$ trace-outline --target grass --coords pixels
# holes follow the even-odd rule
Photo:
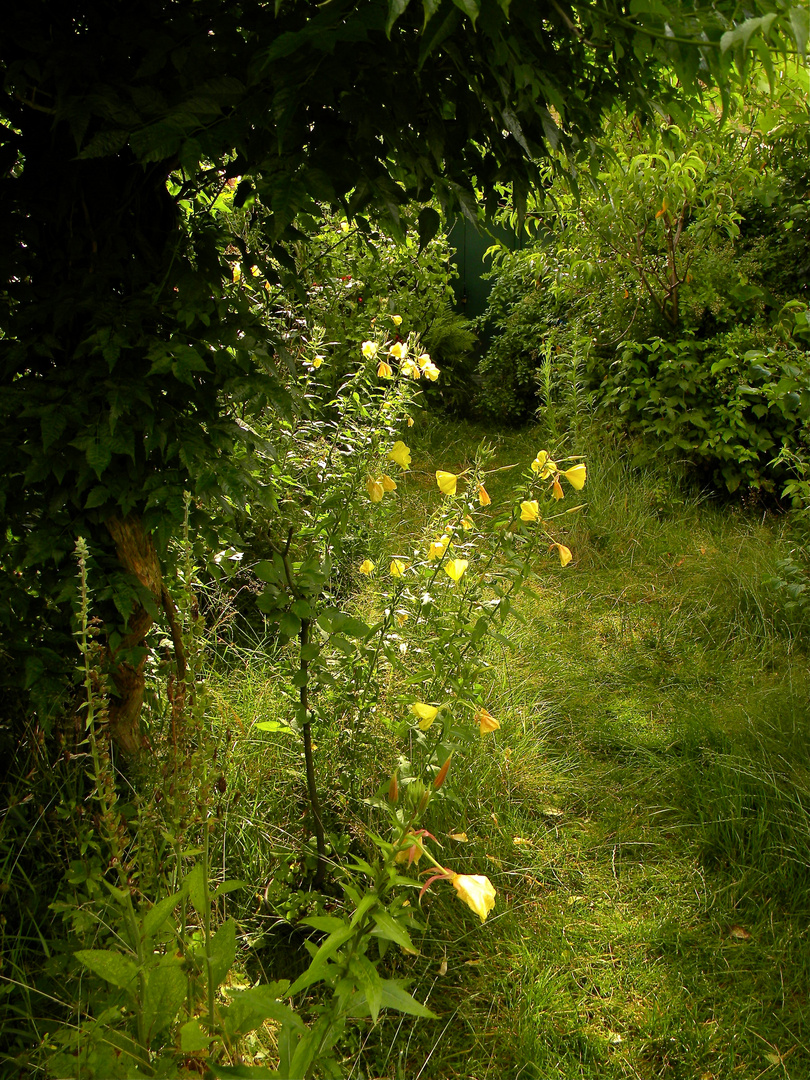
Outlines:
[[[754,1080],[810,1076],[808,911],[810,907],[810,699],[804,629],[778,586],[785,560],[798,547],[788,519],[725,505],[688,491],[676,474],[632,467],[622,448],[594,441],[588,459],[587,513],[563,519],[574,562],[565,569],[543,557],[511,631],[511,646],[493,642],[487,704],[503,726],[451,767],[455,800],[434,801],[426,825],[442,845],[438,857],[464,872],[489,875],[498,893],[496,909],[483,925],[444,888],[425,894],[419,955],[387,956],[387,969],[412,980],[411,992],[437,1012],[438,1021],[415,1021],[394,1013],[353,1025],[342,1049],[350,1080]],[[259,730],[256,723],[289,720],[278,686],[278,658],[262,648],[258,621],[248,643],[234,637],[205,675],[220,876],[245,879],[250,887],[227,895],[219,912],[239,917],[244,980],[296,977],[307,960],[299,916],[335,907],[338,897],[295,892],[311,870],[301,748],[291,735]],[[338,856],[360,849],[375,811],[363,802],[395,768],[401,747],[381,722],[356,733],[338,718],[316,736],[321,793]],[[384,559],[424,527],[439,501],[433,474],[438,467],[464,472],[486,432],[469,425],[425,422],[414,430],[412,471],[399,485],[397,509],[383,533],[370,538],[372,558]],[[511,463],[528,464],[543,443],[538,431],[499,435],[489,490],[495,506],[512,484]],[[9,952],[6,969],[23,984],[22,946]],[[374,593],[358,581],[357,611],[371,611]],[[257,1063],[272,1056],[271,1033],[251,1048]]]
[[[463,806],[438,810],[431,825],[449,862],[489,876],[499,893],[496,911],[482,928],[452,897],[426,895],[427,925],[419,956],[398,962],[414,981],[411,992],[438,1010],[438,1022],[414,1024],[392,1015],[345,1046],[353,1077],[549,1078],[726,1080],[810,1076],[807,932],[810,769],[807,657],[783,627],[777,595],[767,584],[792,546],[787,523],[761,512],[748,514],[686,494],[672,477],[629,468],[619,449],[589,459],[588,511],[570,530],[576,563],[564,571],[545,562],[513,633],[513,647],[492,653],[492,704],[503,730],[453,771]],[[414,475],[402,504],[412,508],[394,536],[423,525],[431,471],[440,466],[460,471],[471,458],[477,432],[445,427],[428,433],[414,452]],[[529,462],[540,444],[526,432],[506,436],[497,460]],[[465,831],[467,844],[447,837]]]

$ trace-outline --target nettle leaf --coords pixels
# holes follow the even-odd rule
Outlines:
[[[109,129],[95,134],[90,141],[78,155],[78,159],[89,159],[110,156],[116,154],[127,144],[130,132],[125,129]]]
[[[180,1008],[185,1002],[188,989],[186,975],[180,966],[180,962],[171,958],[172,962],[162,964],[150,972],[147,978],[145,997],[143,1004],[145,1027],[150,1038],[171,1024]]]

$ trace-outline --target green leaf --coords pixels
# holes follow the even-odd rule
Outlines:
[[[356,933],[355,928],[344,925],[341,929],[331,933],[321,945],[314,957],[309,967],[293,984],[289,989],[288,995],[292,996],[321,979],[330,957]]]
[[[425,207],[420,212],[418,218],[419,248],[420,253],[434,237],[437,233],[441,224],[441,218],[438,212],[431,207]]]
[[[234,879],[230,879],[219,884],[213,893],[213,897],[218,897],[236,890],[249,887],[249,882],[242,880]]]
[[[210,902],[208,895],[207,884],[204,877],[202,863],[197,863],[184,879],[184,886],[187,890],[194,909],[201,918],[205,915],[206,909]]]
[[[454,5],[467,15],[471,20],[474,26],[480,11],[480,3],[476,0],[453,0]]]
[[[234,962],[236,954],[236,923],[234,919],[229,919],[221,925],[211,940],[208,956],[210,960],[212,981],[214,986],[218,987],[225,979]]]
[[[301,619],[291,612],[285,612],[280,619],[280,632],[290,638],[297,637],[301,630]]]
[[[255,723],[254,727],[259,730],[274,732],[285,734],[295,734],[289,725],[276,721],[263,721]]]
[[[371,935],[377,936],[409,950],[416,951],[409,935],[403,926],[386,911],[375,911],[372,916],[376,925]]]
[[[437,1015],[410,995],[405,989],[401,980],[382,980],[382,987],[381,1006],[419,1017],[438,1019]]]
[[[350,966],[350,977],[354,978],[358,990],[365,998],[371,1014],[372,1021],[376,1023],[383,1001],[383,983],[375,967],[365,956],[357,955],[352,958]]]
[[[181,891],[165,898],[157,903],[142,916],[143,935],[147,942],[157,933],[176,906],[182,895]]]
[[[182,1025],[180,1029],[180,1049],[186,1053],[193,1053],[206,1050],[214,1036],[207,1034],[201,1025],[199,1019],[195,1018]]]
[[[187,992],[187,978],[177,959],[175,962],[162,964],[148,973],[146,985],[145,999],[143,1003],[144,1021],[149,1039],[171,1024],[181,1006],[185,1003]]]
[[[225,1032],[232,1038],[239,1038],[261,1027],[264,1022],[269,1019],[281,1025],[288,1025],[295,1030],[305,1031],[305,1025],[292,1009],[279,1000],[280,994],[286,994],[288,983],[284,981],[276,983],[261,985],[242,991],[235,992],[231,998],[231,1003],[225,1011],[223,1026]]]
[[[393,26],[397,19],[404,13],[411,0],[388,0],[388,14],[385,28],[386,36],[390,38]]]
[[[110,950],[80,950],[74,954],[80,962],[96,975],[124,990],[134,990],[133,983],[137,976],[138,966],[136,962],[120,953]]]

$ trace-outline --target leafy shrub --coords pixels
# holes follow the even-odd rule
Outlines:
[[[742,485],[777,493],[777,484],[787,478],[783,468],[774,461],[782,447],[800,453],[807,453],[807,425],[810,420],[810,362],[807,353],[791,345],[762,348],[763,334],[742,328],[702,342],[690,334],[673,343],[657,337],[645,343],[627,342],[604,384],[604,408],[615,408],[623,426],[648,438],[662,452],[676,452],[694,462],[714,482],[732,492]]]

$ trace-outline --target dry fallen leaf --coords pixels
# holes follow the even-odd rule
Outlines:
[[[734,939],[746,941],[751,939],[751,934],[741,926],[732,926],[729,932],[729,936]]]
[[[513,838],[513,844],[517,846],[523,845],[527,845],[532,843],[532,841],[528,839],[521,837],[517,836]]]
[[[459,842],[468,843],[469,841],[466,832],[449,833],[449,838]]]
[[[447,974],[448,966],[446,958],[441,962],[438,972],[439,976],[443,976]]]

